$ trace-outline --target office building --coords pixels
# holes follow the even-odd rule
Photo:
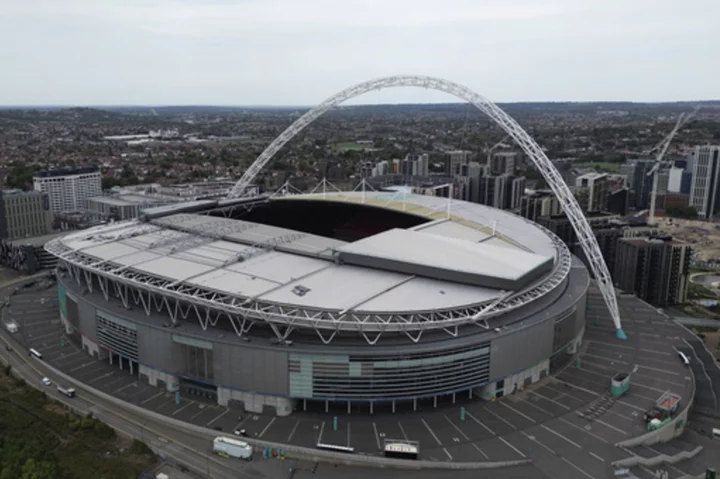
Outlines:
[[[628,208],[630,196],[628,188],[622,188],[609,193],[607,200],[607,211],[617,215],[624,216],[628,214]]]
[[[690,205],[696,209],[700,217],[709,219],[713,217],[720,206],[718,192],[718,181],[720,177],[720,146],[708,146],[697,146],[692,156],[693,169],[691,190],[690,193]]]
[[[627,164],[621,166],[621,174],[625,174],[628,179],[628,185],[634,194],[634,202],[630,205],[639,210],[647,209],[649,206],[653,180],[648,174],[655,163],[654,161],[638,160],[634,160]]]
[[[0,238],[10,241],[30,237],[46,235],[52,231],[52,214],[50,210],[48,195],[42,192],[23,192],[19,190],[2,190],[0,194]]]
[[[35,191],[42,191],[48,195],[50,208],[53,214],[68,212],[80,211],[86,209],[86,202],[88,198],[102,195],[101,178],[99,171],[93,168],[69,168],[42,172],[33,178]]]
[[[94,219],[100,221],[114,220],[118,221],[138,218],[142,209],[171,204],[178,202],[165,199],[139,195],[127,194],[119,195],[94,197],[87,200],[87,213]]]
[[[619,240],[615,260],[615,273],[614,280],[617,286],[627,293],[634,293],[641,299],[655,306],[665,307],[686,302],[688,274],[692,252],[689,244],[677,241],[668,236],[656,236],[647,238],[624,238]]]
[[[608,174],[588,173],[578,177],[576,180],[576,195],[582,209],[586,212],[591,213],[595,213],[603,211],[607,209],[608,184]]]
[[[667,191],[670,193],[676,193],[689,194],[692,186],[692,172],[680,167],[675,166],[669,170],[668,186]]]

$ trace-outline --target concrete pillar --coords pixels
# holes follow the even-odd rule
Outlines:
[[[413,401],[413,410],[416,411],[417,409],[417,398],[414,398]]]
[[[392,413],[395,413],[395,400],[393,400],[392,403]]]
[[[371,400],[370,405],[370,413],[373,414],[374,412],[374,404]]]
[[[455,404],[456,395],[453,391],[452,396],[452,404]]]
[[[118,356],[119,362],[119,369],[122,370],[123,368],[123,360],[122,356]]]
[[[434,406],[436,409],[437,405],[437,396],[434,396],[433,399]]]
[[[130,364],[130,371],[131,375],[134,374],[133,367],[133,361],[130,361],[129,366]]]
[[[109,362],[111,366],[113,363],[113,354],[110,350],[109,353]]]
[[[303,411],[306,411],[307,409],[307,400],[305,399],[303,399]]]
[[[329,409],[329,404],[327,399],[325,402],[325,412],[327,413]]]
[[[472,399],[472,395],[473,391],[471,388],[469,391],[469,399]]]
[[[347,413],[350,414],[351,412],[351,404],[349,400],[347,403]]]

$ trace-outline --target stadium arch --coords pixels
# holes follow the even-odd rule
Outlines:
[[[347,100],[372,91],[397,87],[419,87],[444,92],[471,103],[489,117],[511,137],[518,144],[540,172],[559,201],[571,222],[614,322],[617,339],[627,339],[623,331],[615,292],[610,274],[592,230],[577,201],[557,170],[542,149],[528,133],[511,117],[494,103],[464,86],[450,81],[435,77],[411,75],[399,75],[374,79],[349,87],[330,97],[304,114],[284,131],[268,146],[235,184],[229,196],[234,197],[243,196],[247,188],[262,169],[285,144],[311,123],[329,110]]]

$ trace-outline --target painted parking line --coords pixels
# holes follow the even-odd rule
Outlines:
[[[141,405],[146,403],[164,394],[165,392],[166,391],[161,391],[156,394],[146,399],[140,403]]]
[[[522,430],[522,434],[529,440],[542,447],[554,455],[557,455],[557,453],[541,441],[537,440],[537,438],[529,434]]]
[[[227,409],[221,413],[213,419],[209,421],[206,425],[209,426],[219,419],[220,418],[227,414],[229,411],[230,413],[230,409]]]
[[[602,462],[606,462],[605,461],[603,458],[592,452],[589,452],[589,454],[598,460]]]
[[[300,422],[299,418],[291,431],[287,439],[288,443],[291,441],[294,434]]]
[[[541,427],[549,432],[562,439],[576,447],[580,449],[583,449],[580,445],[563,435],[547,426],[543,424],[542,423]]]
[[[444,416],[445,418],[450,425],[455,429],[467,440],[471,439],[456,425],[445,415]]]
[[[485,457],[486,460],[489,460],[489,458],[485,452],[474,443],[472,443],[472,446]]]
[[[114,393],[118,393],[132,386],[133,386],[137,387],[138,383],[137,382],[133,382],[131,383],[126,385],[121,388],[114,391]]]
[[[528,391],[534,395],[549,401],[569,411],[571,410],[571,408],[559,402],[545,396],[535,391]]]
[[[497,401],[497,403],[504,406],[517,414],[535,424],[537,421],[518,410],[508,404],[508,400],[504,400],[506,401]]]
[[[322,437],[325,425],[325,421],[322,421],[318,436],[317,443],[321,443],[322,441]]]
[[[499,439],[505,444],[517,453],[523,458],[526,458],[525,454],[524,454],[518,449],[507,441],[507,440],[500,436],[500,437],[497,438]]]
[[[172,413],[172,416],[174,416],[183,410],[192,405],[193,405],[193,402],[189,401],[185,405],[176,410]]]
[[[579,426],[561,417],[562,418],[557,418],[564,423],[589,435],[599,440],[604,443],[608,444],[608,441],[601,437],[596,435],[589,430]]]
[[[69,373],[72,373],[88,366],[93,365],[98,363],[94,361],[90,361],[92,362],[85,363],[80,366],[74,368],[69,371]]]
[[[443,450],[448,457],[451,462],[453,459],[452,455],[448,452],[446,448],[443,448]]]
[[[270,427],[276,419],[276,417],[273,417],[265,427],[259,434],[258,437],[261,438],[264,434]]]
[[[624,435],[628,435],[628,433],[601,420],[596,418],[592,421],[611,429]]]
[[[505,419],[486,408],[483,408],[484,410],[493,416],[505,423],[509,426],[513,428],[513,430],[517,430],[517,427],[512,424]]]
[[[524,404],[528,405],[550,416],[551,417],[555,417],[556,415],[539,406],[535,404],[527,398],[521,398],[520,401]]]
[[[351,439],[350,441],[351,433],[351,424],[349,421],[347,424],[347,447],[351,447]]]
[[[481,421],[478,419],[468,411],[467,412],[467,409],[465,414],[473,420],[484,428],[494,436],[496,435],[496,433]]]
[[[89,381],[87,381],[87,384],[92,384],[100,380],[114,375],[115,373],[115,371],[110,371],[110,372],[95,378]]]
[[[407,435],[404,429],[399,421],[398,420],[398,425],[405,439],[405,440],[409,440]]]
[[[573,463],[563,456],[561,456],[561,459],[568,464],[577,470],[585,476],[591,479],[595,479],[595,477],[591,475],[581,468]]]
[[[373,429],[375,436],[376,441],[378,449],[378,450],[382,450],[381,443],[380,445],[380,440],[376,424],[373,420]]]
[[[437,441],[438,445],[442,445],[442,443],[427,423],[422,417],[421,419],[420,419],[422,423],[423,423],[430,433],[435,440]],[[452,461],[452,456],[451,459]]]

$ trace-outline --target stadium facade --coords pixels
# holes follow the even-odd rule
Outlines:
[[[372,411],[380,407],[416,407],[420,404],[476,395],[486,400],[509,394],[539,380],[570,361],[583,337],[589,276],[585,267],[553,233],[517,215],[478,204],[401,192],[337,192],[320,194],[199,201],[150,209],[139,219],[89,229],[51,241],[45,248],[58,258],[58,284],[61,320],[69,337],[91,355],[106,359],[155,386],[187,394],[199,394],[222,405],[239,404],[252,413],[271,407],[281,416],[298,408],[338,406]]]

